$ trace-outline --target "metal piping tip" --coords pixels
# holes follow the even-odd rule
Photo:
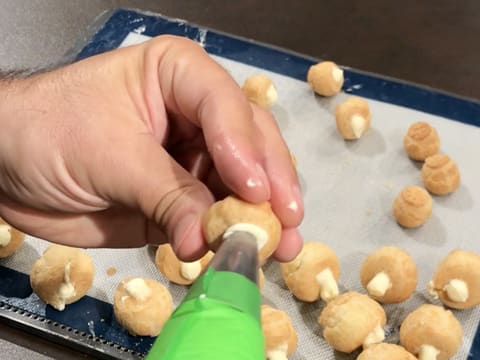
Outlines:
[[[228,271],[240,274],[246,277],[257,284],[258,282],[258,254],[257,241],[250,233],[241,231],[235,231],[225,239],[213,258],[209,266],[218,271]]]

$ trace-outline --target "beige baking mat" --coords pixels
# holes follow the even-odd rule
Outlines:
[[[341,261],[340,285],[342,290],[356,290],[364,293],[359,280],[359,268],[366,255],[384,245],[395,245],[407,250],[417,262],[419,273],[417,290],[411,299],[401,304],[384,306],[388,316],[387,341],[398,341],[398,327],[402,319],[420,304],[433,301],[425,290],[437,263],[452,249],[459,248],[480,252],[479,230],[480,174],[478,159],[480,152],[480,129],[432,115],[376,101],[369,100],[372,116],[372,128],[358,141],[346,142],[340,138],[336,131],[333,113],[336,105],[348,97],[343,93],[329,99],[322,99],[314,95],[306,83],[287,77],[221,58],[215,57],[240,84],[251,74],[265,73],[273,79],[279,94],[278,103],[272,110],[291,150],[297,158],[298,169],[305,200],[305,219],[300,228],[305,240],[325,242],[336,251]],[[397,225],[391,214],[392,200],[403,187],[413,184],[421,185],[419,165],[409,160],[403,151],[402,140],[409,125],[419,120],[428,122],[436,128],[441,139],[441,150],[457,162],[462,176],[462,184],[455,193],[444,197],[434,197],[433,215],[425,225],[416,230],[405,230]],[[265,266],[266,284],[263,293],[268,300],[289,313],[299,336],[298,350],[290,359],[349,359],[355,356],[336,353],[323,341],[317,319],[323,303],[306,304],[296,301],[285,287],[278,270],[278,264],[271,262]],[[116,285],[124,276],[141,276],[155,278],[168,286],[177,304],[185,294],[185,288],[169,284],[155,268],[151,248],[123,250],[86,250],[93,256],[97,271],[93,287],[88,295],[110,302]],[[33,262],[47,245],[44,241],[28,237],[28,243],[16,255],[1,264],[28,273]],[[454,312],[464,329],[463,345],[454,359],[466,359],[480,318],[480,311],[476,309]],[[130,34],[126,41],[133,43],[146,39],[139,34]],[[107,276],[106,269],[114,267],[118,270],[114,276]]]

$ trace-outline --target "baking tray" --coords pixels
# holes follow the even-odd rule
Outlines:
[[[195,40],[241,84],[246,77],[258,73],[265,73],[273,79],[279,92],[279,101],[272,111],[290,148],[297,158],[299,175],[305,199],[306,215],[300,229],[305,239],[325,242],[338,252],[341,264],[340,286],[343,290],[350,289],[363,292],[358,277],[358,270],[363,259],[368,253],[383,245],[397,245],[409,251],[419,265],[419,282],[416,293],[405,304],[384,306],[390,321],[386,328],[388,341],[395,342],[398,338],[398,325],[408,312],[423,302],[434,302],[424,290],[437,262],[456,246],[480,253],[480,245],[476,240],[479,232],[480,171],[476,157],[480,150],[480,103],[474,100],[345,67],[345,81],[342,94],[326,99],[315,96],[304,82],[308,68],[319,60],[285,50],[197,26],[182,20],[126,9],[119,9],[103,14],[91,27],[87,35],[67,54],[65,62],[75,61],[123,46],[140,42],[161,34],[174,34]],[[143,357],[153,342],[153,338],[129,336],[114,320],[111,302],[114,289],[122,278],[128,276],[143,276],[157,279],[170,289],[176,305],[186,293],[186,288],[169,284],[155,268],[152,248],[130,249],[89,249],[97,270],[93,287],[85,297],[60,312],[44,304],[33,294],[29,284],[28,273],[33,262],[49,244],[45,241],[28,236],[26,243],[12,258],[0,260],[0,317],[15,326],[103,359],[137,359]],[[421,229],[405,230],[396,225],[390,211],[393,198],[402,187],[412,184],[420,184],[418,164],[408,160],[403,152],[401,140],[409,124],[419,120],[428,121],[438,129],[442,142],[442,149],[458,163],[462,176],[462,185],[453,195],[434,199],[433,217]],[[356,356],[336,353],[323,340],[316,319],[322,307],[321,303],[303,304],[295,300],[284,286],[276,263],[272,261],[265,265],[266,283],[263,295],[270,302],[289,313],[299,334],[299,347],[291,359],[350,359]],[[358,142],[343,142],[336,133],[333,114],[335,106],[351,94],[369,99],[372,114],[372,128]],[[480,357],[479,309],[454,311],[462,323],[465,333],[462,347],[454,359],[474,359]],[[110,277],[105,270],[114,266],[118,272]]]

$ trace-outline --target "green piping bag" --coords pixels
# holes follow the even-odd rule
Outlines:
[[[166,323],[146,357],[147,360],[261,360],[265,359],[264,344],[260,319],[260,308],[261,298],[257,283],[258,266],[257,245],[255,239],[247,232],[234,232],[223,243],[215,255],[205,273],[198,278],[184,299]]]

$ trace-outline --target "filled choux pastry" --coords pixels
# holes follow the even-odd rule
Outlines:
[[[440,141],[436,130],[426,122],[416,122],[410,126],[404,138],[404,148],[409,157],[414,160],[423,161],[428,157],[438,153],[440,146]]]
[[[5,258],[13,254],[16,250],[20,248],[24,241],[25,235],[21,232],[10,225],[0,218],[0,258]]]
[[[165,244],[158,246],[155,258],[155,263],[159,271],[170,281],[176,284],[183,285],[191,285],[205,269],[213,256],[213,252],[209,252],[200,259],[192,262],[183,262],[178,259],[170,244]]]
[[[431,215],[433,202],[431,197],[426,190],[418,186],[408,186],[401,191],[399,195],[395,199],[393,205],[393,214],[399,224],[406,228],[415,228],[425,223]]]
[[[254,103],[265,109],[268,109],[274,105],[277,100],[278,96],[276,89],[273,82],[268,76],[262,75],[256,75],[250,77],[246,79],[242,87],[242,89],[245,94],[250,102]]]
[[[328,61],[324,61],[310,67],[307,76],[307,80],[313,90],[318,94],[322,96],[332,96],[340,92],[344,81],[344,77],[343,70],[337,66],[334,62]]]
[[[296,350],[297,344],[297,334],[290,318],[286,312],[273,308],[267,305],[261,305],[261,317],[262,329],[265,340],[265,351],[267,360],[284,360]]]
[[[114,300],[113,304],[115,317],[120,325],[126,329],[131,335],[138,336],[149,336],[153,337],[158,335],[173,311],[173,301],[170,292],[163,285],[156,281],[151,279],[135,278],[126,278],[119,283],[114,294]]]
[[[428,304],[424,304],[409,314],[402,323],[400,329],[400,342],[409,352],[418,357],[419,360],[444,360],[448,359],[456,353],[462,342],[462,330],[461,325],[452,312],[439,306]]]
[[[85,295],[92,285],[95,270],[91,257],[86,253],[80,249],[59,245],[51,245],[46,249],[41,257],[34,262],[30,275],[30,282],[33,290],[41,300],[60,311],[64,310],[66,305],[77,301]]]
[[[403,347],[395,344],[387,343],[378,343],[370,346],[364,350],[362,352],[357,358],[357,360],[416,360],[417,358],[410,353]]]
[[[280,263],[280,267],[283,279],[290,290],[300,301],[312,302],[321,299],[325,301],[329,301],[339,294],[338,286],[337,282],[339,277],[339,261],[337,256],[333,250],[326,245],[319,242],[305,242],[299,255],[293,261],[285,263]]]
[[[279,244],[282,228],[280,222],[272,210],[270,203],[266,202],[259,204],[252,204],[244,201],[232,196],[229,196],[224,199],[213,204],[208,210],[204,216],[203,221],[203,230],[206,241],[212,250],[216,251],[225,238],[235,231],[241,231],[250,233],[257,241],[259,252],[259,262],[262,263],[273,254]]]
[[[428,191],[436,195],[446,195],[456,190],[460,184],[460,174],[456,163],[450,159],[446,154],[436,154],[425,159],[424,165],[422,166],[421,175],[423,182]]]
[[[371,115],[367,101],[361,98],[352,96],[345,101],[337,105],[335,114],[337,130],[345,140],[352,140],[359,139],[370,127],[370,121]]]
[[[397,303],[406,300],[411,296],[417,285],[417,267],[412,257],[405,251],[397,247],[389,246],[385,246],[370,254],[364,261],[360,271],[361,283],[371,297],[382,303]]]
[[[435,298],[439,298],[444,304],[452,308],[459,309],[464,309],[473,307],[480,304],[480,256],[474,253],[458,249],[450,252],[439,264],[432,279],[429,284],[429,291]]]
[[[382,307],[379,303],[367,296],[353,291],[342,294],[332,299],[325,307],[322,311],[319,318],[319,322],[323,329],[323,335],[326,341],[335,349],[342,352],[350,353],[362,345],[365,349],[373,344],[382,342],[385,338],[384,327],[386,323],[386,315]]]

